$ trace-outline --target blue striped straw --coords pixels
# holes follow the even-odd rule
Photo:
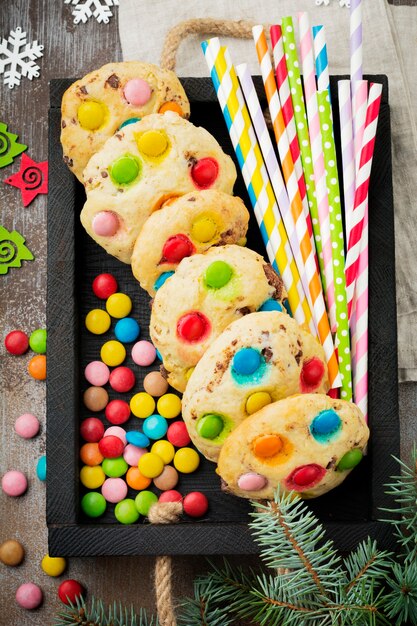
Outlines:
[[[315,60],[317,80],[317,91],[323,91],[328,89],[330,98],[330,85],[328,61],[326,41],[325,30],[324,25],[312,26],[314,45]]]

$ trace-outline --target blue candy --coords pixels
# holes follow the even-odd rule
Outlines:
[[[277,301],[273,299],[267,299],[261,306],[258,310],[259,311],[276,311],[274,310],[281,312],[283,311],[283,308],[281,304]]]
[[[150,441],[148,437],[144,434],[140,432],[136,431],[129,431],[125,433],[127,442],[138,447],[145,448],[150,445]]]
[[[168,429],[168,424],[166,419],[160,415],[154,414],[145,419],[143,423],[143,430],[146,436],[151,439],[156,440],[164,437]]]
[[[126,126],[137,122],[141,120],[142,119],[137,117],[133,117],[126,120],[121,124],[119,128],[121,129]]]
[[[46,474],[47,470],[46,455],[42,455],[38,460],[36,468],[36,473],[38,478],[42,481],[46,481]]]
[[[325,410],[318,414],[313,420],[310,427],[310,431],[314,438],[319,441],[327,441],[327,439],[337,433],[341,425],[341,418],[334,410],[331,409]]]
[[[169,278],[174,274],[174,271],[166,271],[168,272],[163,272],[156,280],[154,284],[154,288],[156,292],[166,281]]]
[[[140,326],[136,320],[130,317],[126,317],[121,319],[116,323],[114,331],[117,340],[123,343],[130,343],[134,341],[139,337],[140,331]]]
[[[243,375],[250,375],[254,373],[260,366],[262,361],[261,356],[259,352],[253,348],[242,348],[234,355],[232,365],[233,370],[238,374]]]
[[[161,361],[163,360],[161,355],[159,351],[156,348],[156,354],[158,359]]]

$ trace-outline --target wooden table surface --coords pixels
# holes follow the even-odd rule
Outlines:
[[[26,558],[20,567],[8,568],[0,564],[0,625],[15,626],[48,625],[53,623],[53,617],[60,604],[56,592],[60,580],[45,576],[39,563],[47,551],[47,533],[45,521],[45,485],[37,479],[35,471],[37,460],[45,451],[45,383],[33,380],[27,373],[28,355],[14,358],[6,353],[2,339],[0,349],[1,416],[1,474],[10,469],[21,469],[29,478],[29,490],[23,497],[16,499],[0,494],[0,542],[15,537],[26,547]],[[11,90],[0,83],[1,121],[7,123],[10,131],[18,134],[21,141],[28,145],[27,154],[36,161],[47,160],[48,124],[48,82],[51,78],[80,76],[112,60],[122,60],[118,35],[117,12],[108,25],[98,24],[93,18],[85,25],[73,26],[70,6],[59,0],[0,0],[0,36],[7,36],[10,30],[20,26],[27,32],[29,41],[37,40],[44,45],[44,55],[40,62],[41,76],[31,82],[23,78],[20,86]],[[20,328],[29,333],[37,328],[45,327],[46,311],[46,196],[39,196],[28,208],[23,208],[19,190],[3,184],[0,202],[1,224],[10,231],[15,229],[22,233],[35,257],[34,262],[24,262],[20,269],[11,269],[7,275],[0,277],[0,317],[2,338],[11,330]],[[94,595],[108,602],[119,600],[138,609],[142,606],[154,610],[153,573],[154,559],[150,557],[122,558],[71,558],[65,577],[77,579],[87,587],[89,596]],[[174,592],[176,600],[192,592],[192,581],[196,574],[207,569],[205,558],[174,558]],[[404,453],[408,453],[415,434],[417,419],[410,419],[410,409],[415,413],[417,395],[414,383],[401,386],[400,402]],[[19,608],[14,599],[16,588],[27,580],[39,584],[45,593],[42,608],[30,612]],[[40,435],[32,440],[22,440],[13,430],[15,419],[24,412],[31,412],[38,416],[42,424]],[[18,170],[19,160],[2,170],[2,180]],[[254,564],[256,558],[234,560]]]

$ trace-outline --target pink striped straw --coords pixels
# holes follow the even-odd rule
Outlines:
[[[375,141],[382,91],[382,85],[375,83],[371,83],[368,102],[365,127],[363,137],[360,162],[355,191],[354,206],[352,214],[352,220],[346,260],[346,281],[349,318],[351,315],[355,285],[358,274],[359,259],[361,246],[361,242],[364,226],[365,214],[367,205],[369,185]]]
[[[322,146],[322,140],[318,108],[317,97],[313,43],[309,22],[308,14],[304,12],[298,14],[300,34],[300,50],[304,81],[304,88],[308,121],[308,125],[312,154],[318,211],[325,281],[325,291],[330,322],[333,333],[336,329],[335,294],[334,285],[332,251],[329,210],[329,205],[325,169]]]
[[[353,136],[352,119],[351,92],[349,80],[338,81],[338,92],[340,123],[341,147],[343,170],[344,201],[346,234],[346,241],[350,241],[349,240],[354,202],[355,186],[355,156]]]
[[[355,172],[358,173],[362,142],[362,138],[365,126],[368,97],[368,81],[364,80],[360,80],[356,81],[351,81],[352,113],[353,123],[354,151],[355,155]]]

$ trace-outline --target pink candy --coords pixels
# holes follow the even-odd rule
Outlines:
[[[156,350],[152,343],[145,340],[141,340],[133,346],[131,355],[134,362],[138,365],[143,366],[147,366],[153,363],[156,357]]]
[[[104,482],[101,488],[102,494],[106,501],[112,503],[116,503],[124,499],[127,495],[128,489],[126,482],[121,478],[107,478]]]
[[[136,106],[142,106],[146,104],[151,97],[152,91],[150,86],[145,80],[141,79],[130,79],[126,84],[124,88],[124,94],[125,98],[129,104]]]
[[[119,227],[119,220],[116,214],[110,211],[102,211],[96,214],[92,222],[92,228],[95,233],[100,236],[107,237],[113,236],[117,231]]]
[[[122,427],[116,426],[111,426],[105,430],[103,437],[104,437],[112,435],[117,437],[122,440],[122,442],[126,445],[127,440],[126,439],[126,432]]]
[[[16,497],[22,495],[26,490],[28,485],[26,477],[22,472],[14,470],[6,472],[2,478],[2,488],[4,492],[9,496]]]
[[[256,473],[250,472],[240,476],[238,480],[238,487],[243,490],[248,491],[256,491],[260,490],[266,486],[267,479],[263,476]]]
[[[148,451],[146,449],[135,446],[132,444],[127,444],[124,450],[123,455],[124,460],[131,466],[137,466],[140,459],[142,455]]]
[[[38,607],[41,603],[43,599],[43,594],[41,588],[33,583],[24,583],[17,589],[15,597],[17,602],[22,608],[27,609],[34,609]]]
[[[18,417],[15,423],[15,430],[18,435],[26,439],[30,439],[38,434],[40,426],[40,422],[34,415],[29,413],[25,413]]]
[[[88,364],[85,369],[85,377],[90,384],[94,386],[104,386],[109,381],[110,371],[107,365],[101,361],[93,361]]]

